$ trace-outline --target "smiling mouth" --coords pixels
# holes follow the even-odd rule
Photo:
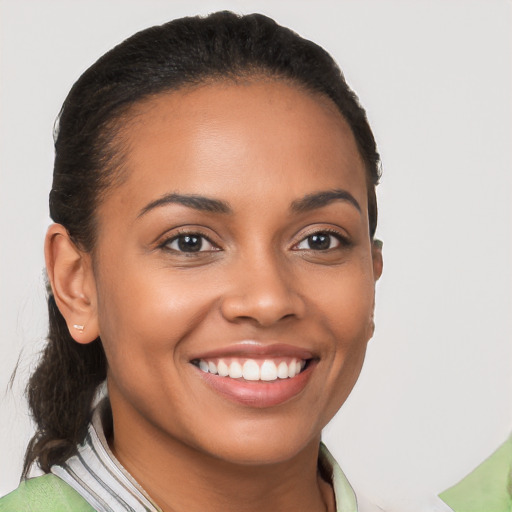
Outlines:
[[[208,353],[198,354],[189,361],[195,369],[195,373],[206,386],[217,395],[242,406],[262,409],[282,405],[301,395],[311,379],[320,360],[319,355],[309,350],[286,344],[263,344],[256,341],[248,340],[214,350]]]
[[[190,361],[203,372],[229,379],[234,379],[248,381],[258,381],[269,382],[287,379],[293,379],[306,369],[311,361],[311,359],[302,359],[286,357],[257,359],[253,358],[241,358],[232,357],[228,358],[219,358],[197,359]]]

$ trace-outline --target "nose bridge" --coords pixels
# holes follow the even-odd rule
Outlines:
[[[297,293],[296,284],[289,261],[271,248],[267,247],[241,254],[235,265],[236,270],[233,274],[233,283],[223,301],[223,315],[231,321],[239,319],[252,319],[262,326],[271,325],[285,318],[294,316],[298,317],[302,316],[304,309],[301,297]]]

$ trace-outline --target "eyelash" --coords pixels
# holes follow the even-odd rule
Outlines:
[[[167,251],[183,254],[190,256],[196,255],[199,253],[205,253],[216,252],[221,250],[215,243],[211,241],[209,237],[200,231],[180,231],[161,243],[159,247]],[[334,229],[319,229],[306,234],[298,243],[297,243],[292,246],[292,250],[298,251],[302,250],[316,252],[325,252],[342,247],[348,247],[350,243],[349,239]],[[299,249],[298,246],[316,235],[327,235],[336,239],[339,245],[335,247],[329,247],[325,249],[319,249],[307,248]],[[180,238],[188,237],[196,237],[201,240],[201,244],[198,250],[185,251],[178,248],[172,248],[171,245],[175,242],[179,242]],[[205,240],[213,249],[201,250]]]

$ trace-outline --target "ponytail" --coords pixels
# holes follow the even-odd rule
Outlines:
[[[45,473],[49,472],[52,465],[62,463],[74,453],[78,444],[84,439],[91,414],[91,407],[97,388],[106,378],[106,358],[99,338],[91,343],[84,345],[76,343],[69,333],[66,323],[57,306],[53,296],[50,292],[48,299],[49,319],[49,330],[48,341],[38,366],[30,378],[27,390],[28,401],[36,426],[36,433],[28,445],[25,457],[22,477],[26,477],[31,466],[35,461]]]

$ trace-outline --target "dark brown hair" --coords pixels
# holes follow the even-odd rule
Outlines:
[[[241,16],[228,12],[218,12],[205,17],[187,17],[141,31],[109,51],[87,70],[73,86],[62,107],[55,130],[55,159],[53,183],[50,195],[50,215],[54,221],[63,225],[76,245],[86,251],[92,251],[95,243],[96,223],[95,213],[104,193],[113,187],[121,173],[121,152],[115,135],[126,115],[129,119],[129,109],[142,100],[162,92],[203,83],[207,81],[263,76],[287,80],[307,90],[330,98],[351,127],[357,146],[366,166],[370,237],[374,237],[377,221],[375,188],[379,179],[379,159],[374,138],[363,109],[331,56],[319,46],[278,25],[270,18],[257,14]],[[99,384],[106,378],[107,363],[100,338],[85,346],[74,342],[50,292],[48,298],[50,324],[47,344],[39,363],[29,382],[27,393],[30,408],[37,430],[27,449],[24,468],[24,476],[32,463],[37,462],[44,472],[49,472],[51,465],[62,463],[76,451],[76,446],[84,439],[91,412],[91,404]]]

